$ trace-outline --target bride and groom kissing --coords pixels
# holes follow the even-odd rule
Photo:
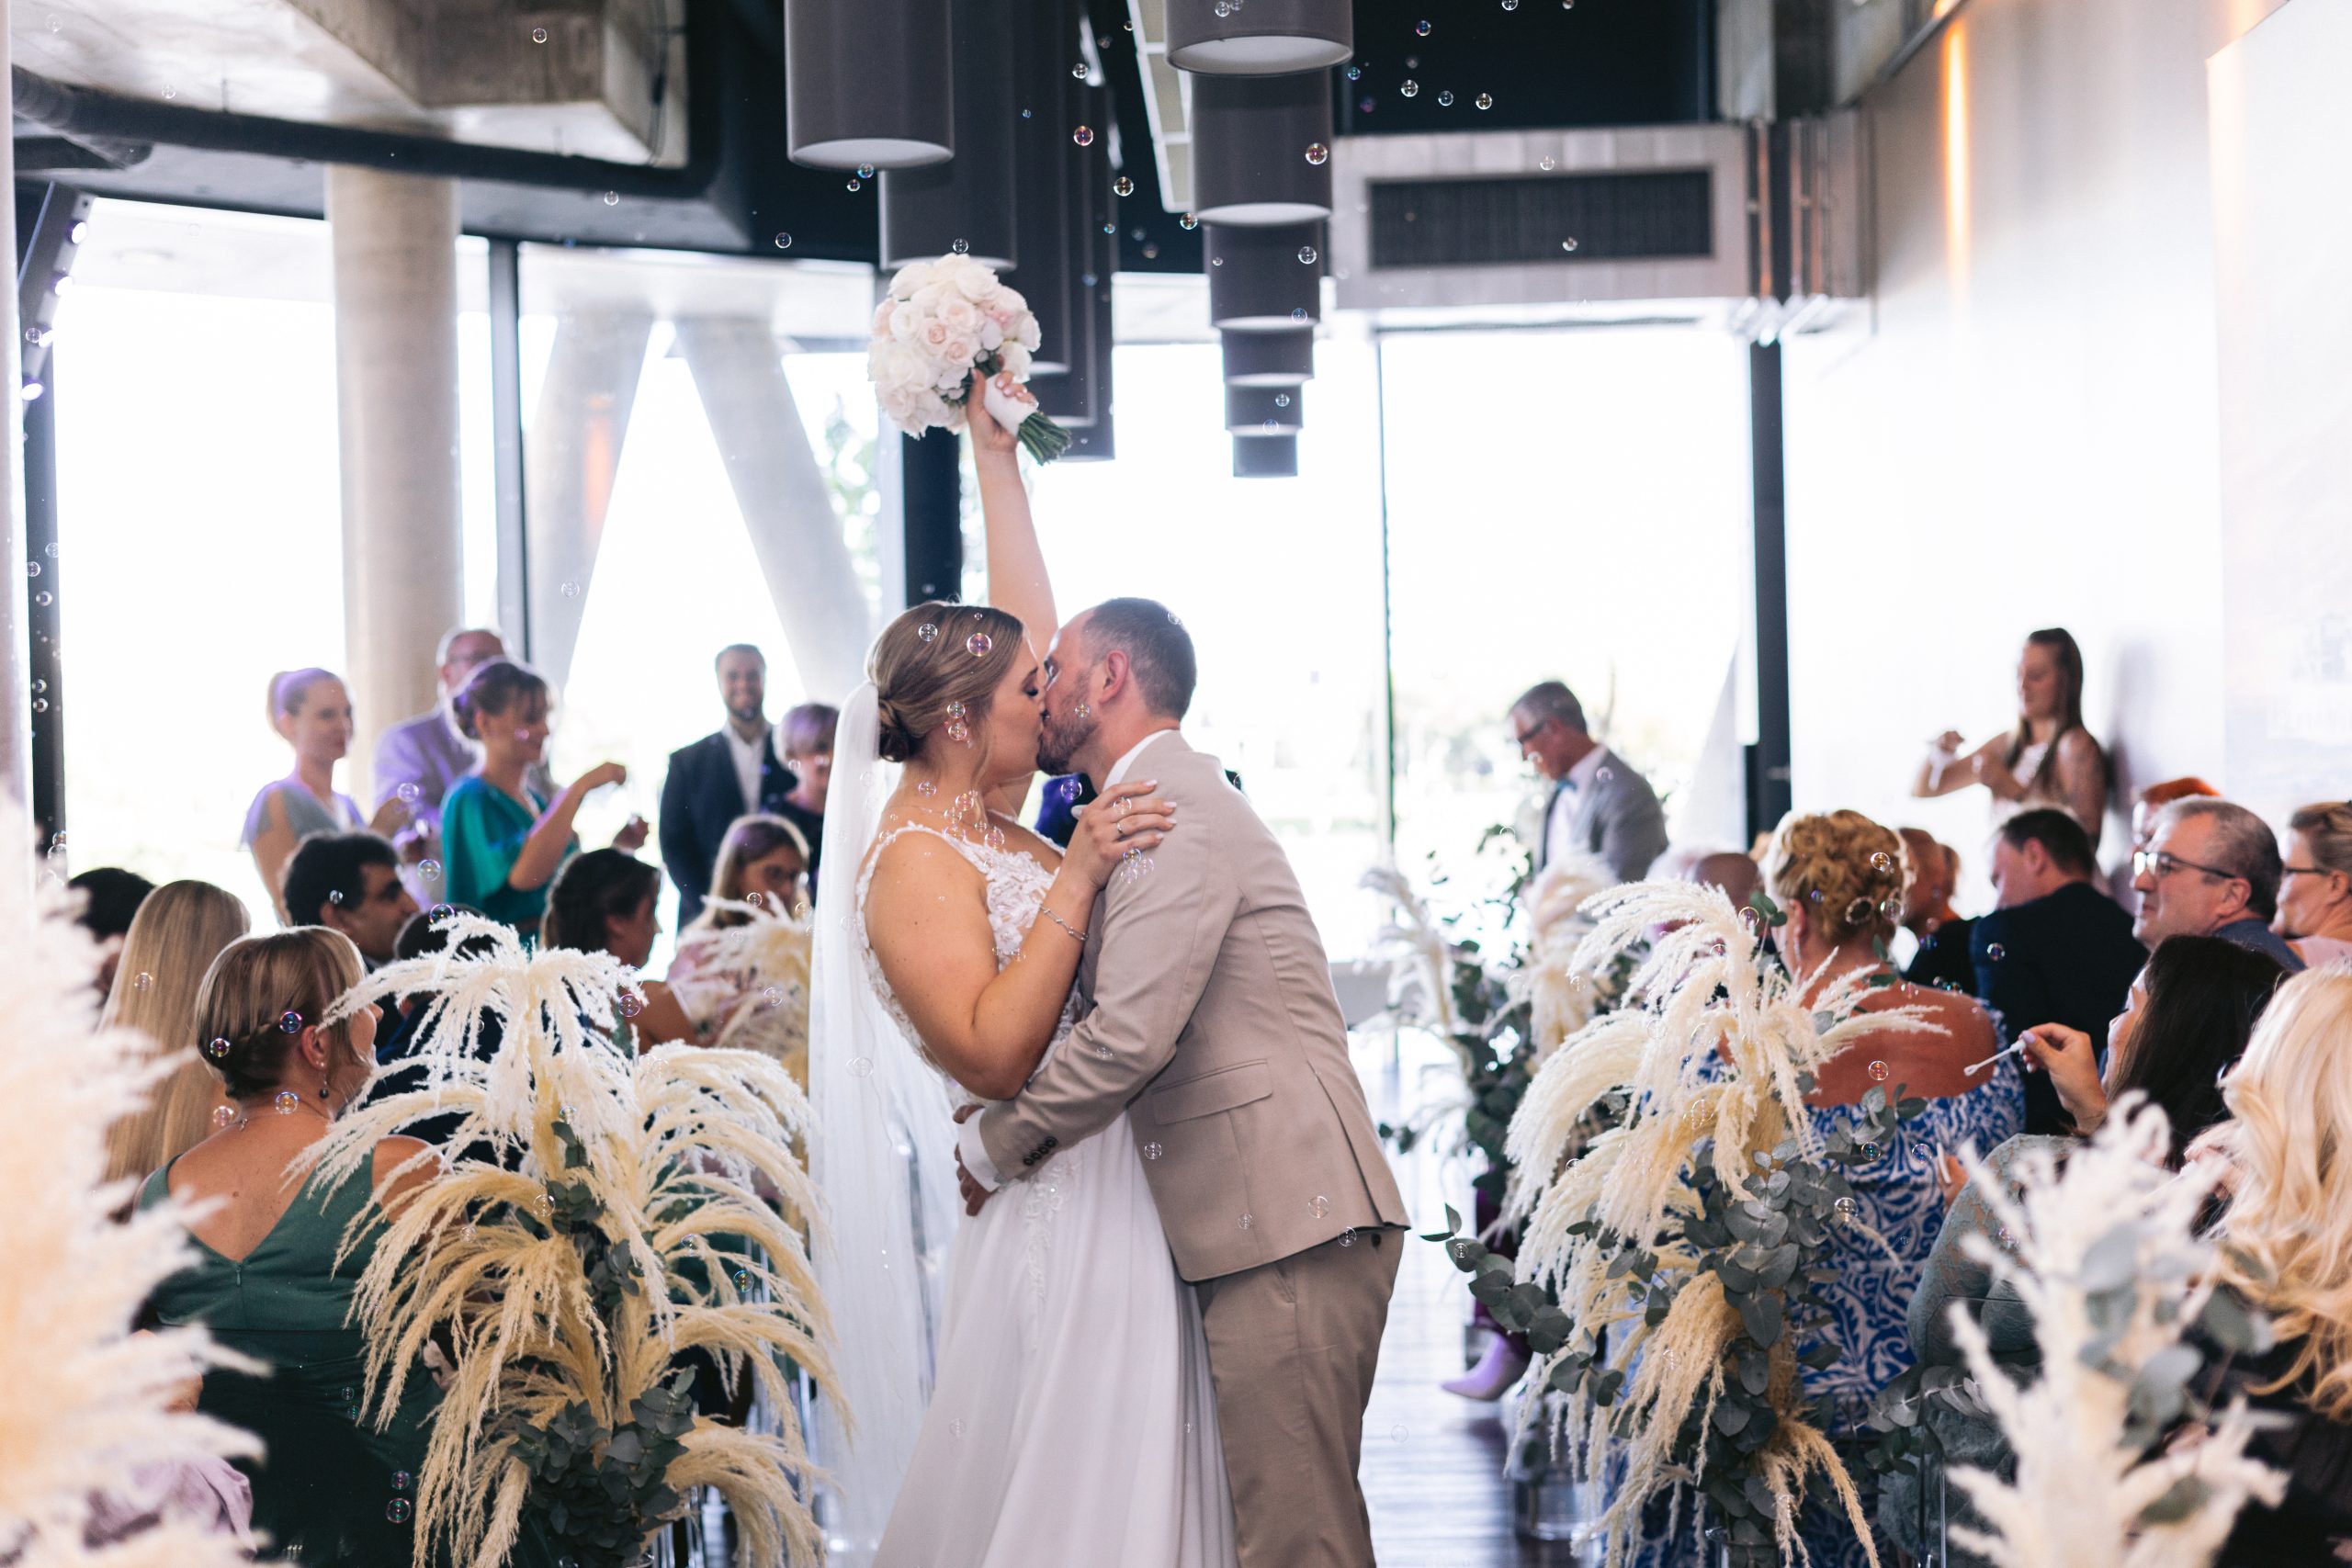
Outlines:
[[[835,1323],[845,1416],[820,1416],[834,1554],[879,1568],[1355,1568],[1374,1561],[1356,1461],[1407,1215],[1353,1071],[1320,940],[1280,844],[1214,760],[1180,733],[1197,674],[1190,634],[1150,600],[1112,600],[1057,629],[1016,467],[974,420],[996,608],[933,603],[902,615],[878,639],[837,741],[819,931],[812,1161],[832,1218],[819,1266]],[[1013,817],[1035,768],[1086,773],[1102,790],[1061,855]]]

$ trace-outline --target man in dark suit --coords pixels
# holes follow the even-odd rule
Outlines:
[[[2061,1023],[2102,1043],[2148,953],[2132,934],[2132,919],[2096,886],[2097,864],[2088,836],[2072,814],[2042,807],[2020,813],[2005,822],[1995,840],[1992,863],[1999,907],[1978,920],[1971,941],[1978,997],[2005,1019],[2010,1037],[2043,1023]],[[2068,1122],[2046,1074],[2026,1074],[2026,1132],[2066,1133]]]
[[[721,650],[714,663],[728,721],[719,730],[671,754],[659,811],[659,841],[665,869],[680,891],[678,926],[682,929],[698,915],[709,892],[715,861],[729,827],[741,816],[760,812],[781,816],[800,828],[811,847],[810,881],[813,886],[822,818],[787,799],[799,782],[776,751],[773,728],[764,716],[764,656],[753,646],[738,644]]]
[[[1640,880],[1668,844],[1662,807],[1645,778],[1588,732],[1580,702],[1562,682],[1546,680],[1524,693],[1510,710],[1513,735],[1522,755],[1552,786],[1534,851],[1534,869],[1539,872],[1560,855],[1577,851],[1597,856],[1622,882]]]

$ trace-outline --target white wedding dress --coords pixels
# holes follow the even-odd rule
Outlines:
[[[1001,1192],[955,1230],[928,1405],[873,1562],[885,1568],[1228,1568],[1236,1562],[1231,1513],[1200,1314],[1193,1291],[1179,1279],[1125,1118]],[[1053,873],[1019,850],[989,848],[918,826],[882,834],[855,885],[854,928],[869,980],[902,1036],[895,1044],[916,1052],[916,1035],[883,977],[865,932],[865,895],[883,848],[907,833],[931,834],[983,874],[999,965],[1011,962],[1037,916]],[[1074,994],[1046,1053],[1065,1048],[1077,1017]],[[951,1149],[956,1129],[944,1120],[922,1136]]]

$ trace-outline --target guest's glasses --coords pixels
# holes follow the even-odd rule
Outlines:
[[[2192,870],[2224,880],[2241,880],[2237,874],[2210,865],[2185,861],[2166,852],[2138,851],[2132,859],[2134,875],[2149,875],[2161,880],[2182,869]]]
[[[2281,877],[2288,877],[2302,875],[2324,875],[2330,874],[2327,869],[2316,866],[2299,866],[2290,864],[2281,866]]]
[[[1535,737],[1541,734],[1555,721],[1547,716],[1522,729],[1514,728],[1514,736],[1517,746],[1523,751]]]

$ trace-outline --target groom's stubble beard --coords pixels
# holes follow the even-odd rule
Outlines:
[[[1049,775],[1064,775],[1074,772],[1073,762],[1076,756],[1092,738],[1098,722],[1091,718],[1083,720],[1056,715],[1048,708],[1043,716],[1038,743],[1037,764],[1040,771]]]

